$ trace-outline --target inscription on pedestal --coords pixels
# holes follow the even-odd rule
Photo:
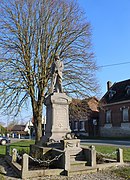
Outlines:
[[[61,108],[61,106],[60,105],[56,105],[56,110],[55,108],[56,115],[55,120],[56,118],[56,122],[55,127],[57,128],[60,127],[58,128],[63,128],[64,126],[64,129],[67,125],[67,108],[65,106]]]
[[[67,99],[63,98],[59,98],[55,100],[54,99],[53,103],[58,104],[65,104],[66,103],[67,105]]]

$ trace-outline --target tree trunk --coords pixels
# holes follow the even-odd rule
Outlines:
[[[35,144],[39,144],[42,136],[42,116],[41,115],[43,114],[39,115],[39,112],[37,116],[38,117],[34,117],[34,121],[35,135]]]
[[[40,142],[42,135],[42,112],[43,104],[42,103],[34,102],[32,99],[33,114],[34,122],[35,136],[35,144],[40,144]]]

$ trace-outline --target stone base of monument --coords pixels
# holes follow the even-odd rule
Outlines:
[[[82,151],[82,148],[80,146],[80,139],[64,139],[66,140],[61,140],[61,145],[63,150],[67,150],[68,151],[70,156],[76,155]]]
[[[22,164],[19,164],[16,159],[16,154],[11,155],[9,154],[10,150],[6,146],[6,155],[5,159],[10,166],[16,171],[17,175],[23,179],[34,178],[36,178],[44,176],[63,175],[70,176],[79,174],[83,174],[95,172],[111,167],[124,165],[123,160],[123,151],[122,149],[118,149],[117,154],[117,160],[110,161],[109,163],[97,164],[96,161],[96,151],[94,146],[84,148],[79,146],[79,139],[77,142],[74,138],[70,140],[64,140],[61,142],[62,146],[65,149],[58,149],[45,147],[41,147],[41,152],[40,152],[40,147],[32,146],[37,148],[34,150],[39,150],[39,152],[37,152],[37,156],[40,153],[43,152],[43,154],[36,158],[33,158],[32,154],[31,156],[27,154],[23,154],[22,159]],[[46,168],[42,165],[46,163],[47,167],[48,168]],[[32,161],[34,166],[32,168]],[[43,156],[46,159],[42,159]]]
[[[58,143],[51,143],[47,144],[46,142],[46,146],[32,145],[30,147],[30,153],[33,157],[38,158],[40,158],[46,154],[46,153],[49,154],[49,152],[53,153],[53,151],[58,152],[63,152],[67,151],[68,152],[70,156],[75,156],[82,152],[82,148],[80,146],[80,139],[64,139],[66,140],[62,140]]]
[[[43,145],[47,143],[61,142],[59,141],[62,140],[67,133],[71,132],[69,125],[69,113],[68,111],[70,102],[71,103],[72,98],[68,97],[65,93],[54,93],[53,95],[49,95],[45,100],[44,104],[46,105],[46,121],[45,136],[43,136],[41,141]]]

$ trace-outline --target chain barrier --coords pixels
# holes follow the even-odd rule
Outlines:
[[[51,159],[43,160],[39,159],[31,157],[32,156],[28,156],[31,160],[40,164],[43,164],[48,166],[54,161],[59,159],[63,154],[59,154],[61,155],[55,156],[53,159],[49,160]],[[17,154],[17,158],[20,160],[22,160],[22,156],[18,155]]]
[[[49,160],[51,159],[43,160],[39,159],[31,157],[30,155],[29,158],[35,162],[40,163],[38,164],[43,164],[48,166],[54,161],[59,159],[63,154],[59,154],[61,155],[55,156],[53,159]]]
[[[98,154],[104,157],[109,157],[113,155],[117,154],[117,151],[112,152],[111,154],[109,153],[103,154],[105,153],[97,152],[96,150],[97,154]]]
[[[20,160],[22,160],[22,156],[17,153],[17,158]]]

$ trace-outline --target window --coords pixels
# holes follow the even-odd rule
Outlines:
[[[123,108],[123,122],[125,122],[129,120],[128,109],[129,108]]]
[[[85,122],[84,121],[80,121],[80,131],[84,131],[85,129]]]
[[[130,88],[128,88],[127,91],[127,95],[130,95]]]
[[[95,119],[93,119],[93,125],[96,126],[97,124],[97,120]]]
[[[117,92],[113,90],[109,90],[109,99],[113,98],[113,97],[116,93]]]
[[[126,95],[128,95],[129,97],[130,93],[130,85],[127,85],[125,89],[126,91]]]
[[[106,123],[111,123],[111,110],[107,110],[106,113]]]
[[[76,121],[74,121],[74,131],[78,131],[78,122]]]

